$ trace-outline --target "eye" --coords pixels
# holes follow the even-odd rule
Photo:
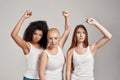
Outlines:
[[[56,36],[55,39],[58,39]]]
[[[78,31],[77,34],[80,34],[80,31]]]
[[[39,36],[42,36],[42,34],[39,34]]]
[[[53,38],[49,37],[50,40]]]
[[[85,30],[84,32],[83,30],[83,34],[86,34]]]
[[[32,33],[35,35],[37,35],[37,33]]]

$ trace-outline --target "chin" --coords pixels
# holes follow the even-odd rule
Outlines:
[[[84,41],[85,40],[80,40],[77,42],[83,43]]]
[[[56,44],[52,44],[51,47],[56,47]]]

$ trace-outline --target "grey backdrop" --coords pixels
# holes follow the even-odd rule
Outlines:
[[[120,27],[120,0],[0,0],[0,46],[1,44],[0,49],[1,50],[0,57],[0,80],[22,80],[23,76],[24,71],[25,72],[27,64],[26,63],[25,57],[22,53],[22,51],[15,43],[12,39],[11,40],[10,34],[12,30],[26,9],[32,10],[33,14],[31,18],[27,19],[22,26],[22,27],[19,34],[22,37],[24,31],[29,22],[36,20],[41,20],[39,19],[46,20],[48,23],[49,27],[55,27],[59,28],[60,32],[62,33],[64,29],[64,18],[62,15],[61,11],[65,9],[69,11],[70,15],[71,27],[71,32],[69,37],[66,43],[64,48],[64,52],[66,52],[71,41],[72,34],[74,27],[78,24],[84,24],[87,28],[89,35],[89,42],[90,44],[102,37],[100,32],[95,28],[90,25],[86,24],[85,21],[87,18],[92,17],[99,21],[101,24],[111,32],[113,36],[111,40],[103,47],[99,50],[98,50],[96,55],[95,58],[95,76],[96,80],[120,80],[120,46],[119,39],[120,31],[119,33]]]

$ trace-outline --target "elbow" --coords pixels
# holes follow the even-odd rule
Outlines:
[[[11,33],[11,37],[14,38],[15,38],[15,34]]]
[[[16,36],[12,33],[11,32],[11,37],[14,38]]]
[[[67,31],[65,32],[70,33],[71,30],[70,27],[65,30]]]
[[[112,37],[112,34],[111,33],[108,37],[109,41]]]
[[[112,38],[112,34],[110,33],[105,35],[104,34],[104,38],[108,40],[110,40]]]
[[[11,36],[13,39],[16,38],[17,34],[16,34],[12,32],[11,35]]]
[[[68,24],[67,27],[65,29],[66,31],[70,31],[70,26]]]

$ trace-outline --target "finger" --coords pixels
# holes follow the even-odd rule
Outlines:
[[[68,13],[68,11],[66,10],[62,11],[65,13]]]
[[[88,19],[87,18],[86,23],[88,23]]]
[[[28,16],[31,16],[32,14],[31,10],[30,12],[27,13]]]
[[[66,13],[68,13],[68,11],[66,10],[63,11]]]

